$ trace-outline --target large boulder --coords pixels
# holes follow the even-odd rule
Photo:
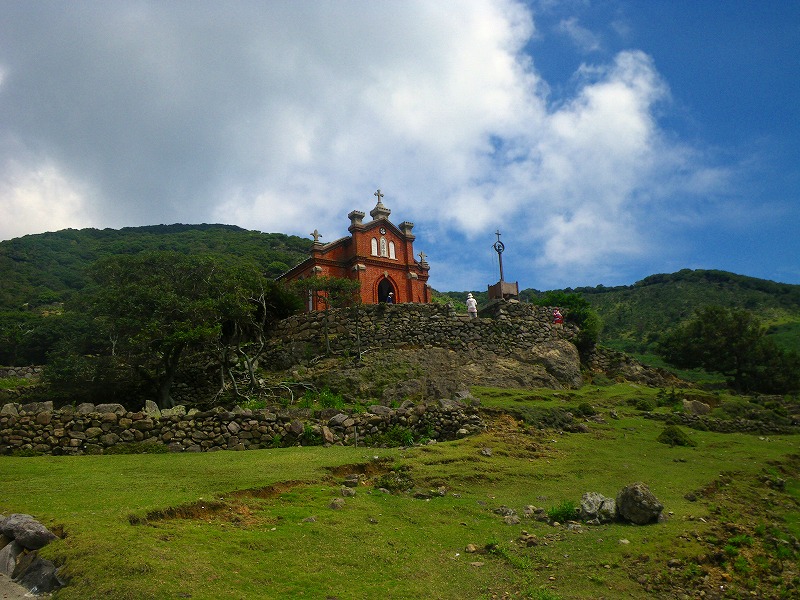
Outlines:
[[[616,501],[612,498],[608,498],[597,492],[588,492],[583,494],[580,505],[580,518],[584,521],[597,524],[610,522],[616,520]]]
[[[14,574],[17,566],[18,557],[24,552],[24,548],[14,540],[4,546],[0,551],[0,574],[10,577]]]
[[[503,356],[477,347],[467,352],[435,347],[395,348],[372,351],[364,355],[357,366],[334,359],[321,360],[303,374],[319,388],[328,388],[340,392],[350,400],[377,398],[386,406],[409,399],[416,403],[459,397],[473,386],[485,386],[519,388],[545,387],[559,389],[578,387],[582,384],[579,355],[574,345],[564,340],[555,339],[524,350],[517,350]]]
[[[0,519],[0,533],[10,538],[16,538],[16,529],[23,523],[35,521],[34,517],[30,515],[21,513],[13,513],[4,518]]]
[[[642,525],[658,521],[664,507],[644,483],[638,482],[626,486],[619,492],[616,499],[617,511],[620,518],[638,525]]]
[[[41,559],[37,556],[32,561],[23,574],[18,577],[15,581],[24,587],[30,590],[33,595],[40,595],[49,593],[65,585],[57,576],[57,569],[54,563],[48,560]]]
[[[14,530],[14,540],[29,550],[37,550],[43,547],[52,541],[57,537],[43,525],[35,520],[30,520],[19,523]]]

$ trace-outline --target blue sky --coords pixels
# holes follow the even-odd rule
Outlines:
[[[305,235],[317,228],[327,242],[346,235],[350,210],[370,211],[380,187],[393,222],[414,221],[415,250],[427,253],[433,287],[440,290],[483,290],[499,278],[494,231],[502,231],[505,279],[536,289],[631,284],[647,276],[690,268],[718,269],[800,285],[800,1],[611,0],[470,0],[382,2],[253,2],[44,1],[0,3],[0,239],[67,228],[132,226],[165,223],[228,223],[255,230]]]

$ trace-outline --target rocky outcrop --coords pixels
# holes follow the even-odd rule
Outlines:
[[[619,379],[653,387],[686,387],[686,382],[682,381],[667,370],[644,365],[631,356],[621,352],[600,346],[596,346],[592,351],[588,361],[588,365],[590,372],[602,375],[611,379]]]
[[[38,550],[57,538],[55,535],[30,515],[24,514],[12,514],[6,517],[0,514],[0,572],[12,579],[35,594],[49,593],[64,585],[58,577],[56,567],[51,561],[42,559],[38,555]]]
[[[351,401],[377,397],[384,404],[398,403],[409,399],[415,402],[434,401],[441,398],[457,398],[466,396],[471,386],[518,388],[548,387],[554,390],[580,386],[581,380],[580,363],[577,350],[574,345],[564,340],[554,340],[545,345],[504,355],[480,349],[462,351],[440,348],[420,348],[388,349],[364,354],[360,363],[335,359],[322,360],[311,366],[295,368],[291,373],[296,380],[312,381],[318,389],[328,388]]]
[[[582,495],[579,512],[580,519],[591,524],[598,524],[612,522],[617,518],[617,509],[615,500],[612,498],[608,498],[597,492],[587,492]]]

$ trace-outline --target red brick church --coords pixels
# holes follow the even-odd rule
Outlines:
[[[418,254],[419,260],[415,259],[413,251],[413,223],[405,221],[396,226],[388,219],[391,211],[381,202],[383,195],[379,189],[374,195],[379,199],[376,206],[370,213],[372,220],[364,223],[365,213],[355,210],[348,214],[351,223],[348,229],[351,235],[325,244],[319,241],[320,235],[316,230],[311,234],[314,238],[310,257],[287,272],[279,279],[289,282],[316,276],[329,276],[360,281],[361,301],[365,304],[375,304],[386,301],[391,292],[395,303],[415,302],[420,303],[430,303],[430,291],[427,284],[429,268],[423,251]],[[315,298],[309,298],[308,310],[319,310],[325,307],[323,301]]]

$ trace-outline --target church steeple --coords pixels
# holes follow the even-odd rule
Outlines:
[[[381,199],[384,195],[379,188],[373,195],[377,197],[378,201],[374,209],[370,212],[370,216],[375,220],[382,218],[387,218],[391,214],[391,210],[386,207],[381,201]]]

